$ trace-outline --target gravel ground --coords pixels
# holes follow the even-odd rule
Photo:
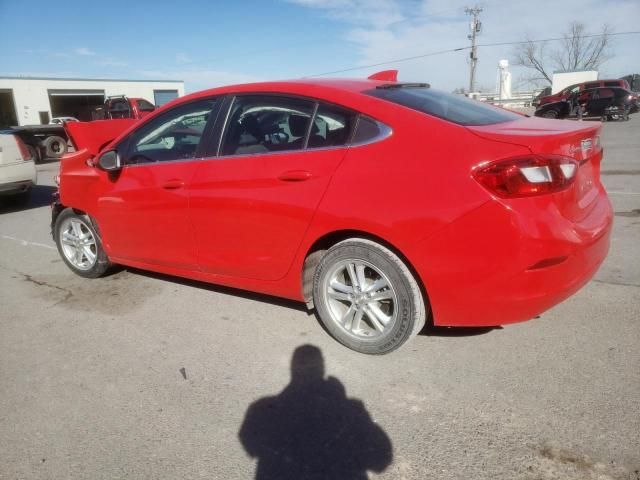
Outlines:
[[[423,333],[399,352],[380,358],[355,354],[334,342],[299,304],[134,270],[124,270],[103,279],[89,281],[73,275],[60,260],[48,233],[49,210],[47,206],[57,162],[39,166],[40,183],[29,206],[19,209],[5,205],[0,211],[0,479],[63,479],[169,478],[248,479],[256,476],[256,459],[260,458],[259,479],[279,470],[289,472],[283,478],[304,478],[304,468],[334,465],[327,478],[361,478],[367,468],[371,479],[526,479],[531,480],[640,479],[640,135],[640,114],[629,122],[605,124],[603,177],[616,211],[611,253],[594,280],[573,297],[533,321],[491,330],[437,330]]]

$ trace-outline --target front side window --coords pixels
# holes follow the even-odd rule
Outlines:
[[[131,164],[150,163],[195,158],[196,151],[201,140],[211,112],[215,104],[216,99],[207,99],[176,107],[153,120],[134,132],[128,142],[128,147],[124,164]]]
[[[303,149],[314,106],[313,102],[295,98],[263,95],[238,96],[232,104],[222,142],[221,155],[242,155],[266,153],[277,151],[288,151]]]
[[[588,89],[596,88],[600,86],[600,82],[591,82],[593,83],[588,83],[584,85],[584,88],[585,90]]]
[[[357,113],[337,106],[320,104],[315,117],[308,143],[308,148],[317,148],[343,146],[350,141],[357,118]]]

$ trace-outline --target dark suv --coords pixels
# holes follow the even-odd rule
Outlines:
[[[628,82],[623,79],[608,79],[604,80],[598,80],[571,85],[552,95],[548,95],[538,99],[538,108],[546,104],[568,99],[573,94],[596,88],[605,87],[617,87],[630,90]]]
[[[535,112],[536,116],[548,118],[598,117],[603,121],[614,119],[628,120],[629,114],[637,111],[637,97],[627,89],[616,87],[603,87],[580,91],[570,94],[567,98],[540,106]]]

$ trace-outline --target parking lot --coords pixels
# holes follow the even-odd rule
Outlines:
[[[576,295],[533,321],[494,329],[428,329],[401,350],[383,357],[363,356],[341,346],[325,333],[314,315],[296,303],[130,269],[94,281],[75,276],[60,259],[49,233],[49,203],[58,162],[39,165],[39,184],[28,207],[5,205],[0,210],[0,479],[52,479],[179,478],[254,479],[256,465],[278,465],[285,471],[299,471],[301,465],[336,463],[335,478],[362,478],[353,473],[368,470],[371,478],[400,479],[640,479],[640,114],[627,122],[611,122],[604,125],[602,174],[616,213],[610,254],[593,281]],[[300,381],[300,371],[321,373],[321,353],[326,377]],[[290,421],[297,405],[304,405],[307,417],[302,423]],[[254,449],[256,438],[267,439],[270,450]]]

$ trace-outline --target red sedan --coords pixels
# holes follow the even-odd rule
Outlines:
[[[100,277],[115,263],[298,300],[315,309],[321,321],[337,340],[360,353],[381,354],[395,350],[420,331],[427,319],[442,326],[493,326],[531,319],[576,292],[593,276],[607,254],[612,220],[611,204],[600,181],[600,124],[531,118],[429,88],[427,84],[399,83],[382,75],[368,80],[304,80],[240,85],[207,90],[175,100],[135,124],[100,122],[68,124],[69,133],[79,150],[61,162],[59,201],[53,208],[53,234],[63,260],[77,275]]]

